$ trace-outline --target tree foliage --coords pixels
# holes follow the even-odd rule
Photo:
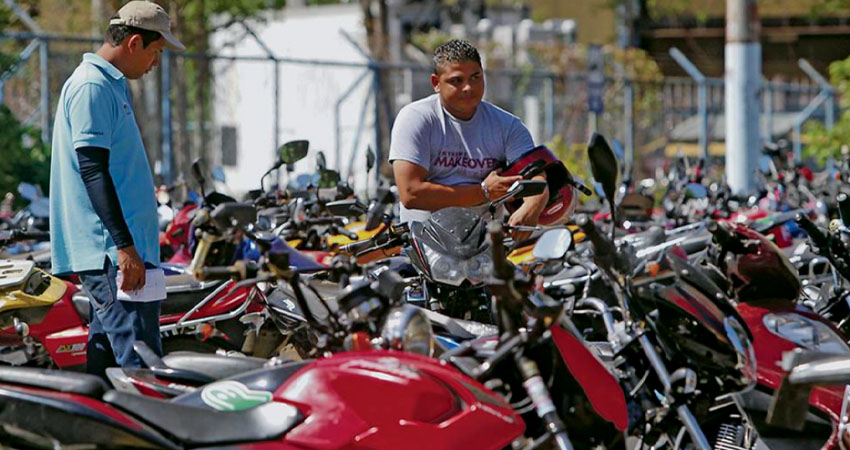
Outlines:
[[[831,157],[838,157],[842,147],[850,144],[850,57],[834,62],[829,66],[830,81],[835,90],[836,95],[841,99],[841,108],[845,110],[839,117],[831,130],[827,130],[823,123],[816,121],[811,121],[806,124],[803,140],[807,143],[803,155],[808,158],[812,158],[822,163]]]
[[[0,195],[6,192],[15,192],[17,186],[20,182],[25,181],[38,185],[46,193],[48,188],[50,159],[50,147],[40,140],[40,131],[35,128],[22,125],[6,106],[0,104],[0,142],[3,142],[3,156],[0,160]]]

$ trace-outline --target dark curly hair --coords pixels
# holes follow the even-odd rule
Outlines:
[[[439,46],[435,49],[433,59],[434,65],[433,70],[436,75],[440,74],[444,65],[448,63],[465,62],[475,62],[482,66],[480,54],[477,49],[467,41],[463,40],[454,39]]]
[[[109,25],[106,33],[105,40],[113,46],[118,46],[128,37],[137,34],[142,35],[143,48],[146,48],[147,46],[163,37],[159,32],[147,30],[131,26],[123,25]],[[112,16],[112,20],[120,17],[117,13]]]

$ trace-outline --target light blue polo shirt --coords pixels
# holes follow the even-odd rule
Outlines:
[[[143,261],[159,266],[158,224],[153,180],[140,133],[133,112],[127,80],[117,68],[96,54],[88,53],[83,56],[83,60],[63,86],[57,108],[53,133],[50,182],[50,232],[52,251],[52,271],[56,274],[102,269],[106,255],[117,266],[117,249],[108,231],[94,210],[81,177],[76,149],[83,147],[99,147],[109,149],[109,170],[117,192],[124,216],[138,252]]]

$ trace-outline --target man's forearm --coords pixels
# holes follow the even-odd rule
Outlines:
[[[544,210],[549,199],[548,186],[544,191],[544,192],[535,196],[530,197],[526,197],[523,202],[522,208],[527,208],[531,211],[535,212],[536,214],[540,214]],[[546,181],[545,175],[541,174],[536,176],[531,179],[536,180]]]
[[[406,195],[407,199],[405,203],[406,208],[434,211],[448,207],[466,207],[475,206],[484,203],[486,200],[481,186],[477,184],[470,185],[448,186],[426,181],[420,183],[409,190]]]
[[[129,247],[134,245],[133,239],[123,215],[121,207],[113,181],[108,169],[109,150],[95,147],[84,147],[76,150],[80,169],[80,173],[93,208],[112,238],[118,249]]]

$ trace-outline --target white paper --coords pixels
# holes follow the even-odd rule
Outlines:
[[[161,300],[165,300],[167,295],[166,288],[166,283],[164,271],[160,268],[146,269],[146,283],[144,287],[136,291],[126,292],[121,289],[123,277],[122,273],[118,271],[116,280],[118,288],[117,299],[123,301],[146,302]]]

